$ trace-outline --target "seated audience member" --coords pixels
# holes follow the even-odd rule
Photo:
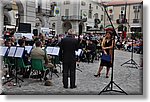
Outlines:
[[[96,46],[90,39],[87,44],[85,50],[86,48],[86,55],[88,63],[90,62],[90,55],[91,57],[91,63],[93,63],[96,51]]]
[[[43,48],[41,48],[42,46],[42,42],[40,41],[36,41],[35,44],[36,46],[33,50],[32,48],[31,55],[31,60],[32,58],[35,59],[41,59],[46,67],[49,68],[54,68],[54,65],[51,63],[49,63],[49,60],[47,55],[45,51],[41,49]],[[45,76],[49,73],[49,72],[50,71],[46,71],[46,73],[44,77],[44,81],[45,80],[49,79]],[[44,73],[42,70],[41,74],[42,72],[42,78],[44,74]]]

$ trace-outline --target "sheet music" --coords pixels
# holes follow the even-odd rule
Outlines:
[[[22,57],[24,50],[24,48],[22,47],[17,47],[17,49],[14,57]]]
[[[10,47],[10,49],[8,55],[10,57],[14,57],[16,49],[16,47]]]
[[[9,47],[1,46],[0,47],[0,56],[5,56],[6,52],[8,48]]]
[[[26,33],[21,35],[24,36],[27,38],[32,40],[33,38],[33,34],[31,33]]]
[[[54,47],[51,55],[57,55],[58,57],[59,53],[60,48],[58,47]]]
[[[32,50],[32,46],[25,46],[25,50],[27,50],[28,55],[31,51]]]
[[[48,47],[46,48],[47,54],[53,55],[57,55],[58,57],[60,48],[58,47]]]
[[[54,47],[47,47],[46,50],[47,54],[52,54],[53,48]]]
[[[33,35],[35,34],[29,33],[15,33],[14,35],[16,39],[19,39],[23,37],[23,36],[31,40],[33,39]]]
[[[82,51],[82,49],[78,49],[78,51],[75,51],[75,53],[77,56],[81,56],[80,55]]]

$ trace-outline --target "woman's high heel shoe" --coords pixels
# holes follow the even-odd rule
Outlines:
[[[96,77],[100,77],[100,74],[96,74],[98,75],[93,75]]]
[[[106,74],[106,78],[109,78],[108,74],[107,76]]]

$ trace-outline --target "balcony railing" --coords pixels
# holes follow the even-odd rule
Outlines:
[[[73,21],[79,21],[83,18],[80,16],[72,15],[74,16],[62,16],[62,21],[70,20]]]
[[[82,18],[82,16],[72,15],[74,16],[62,16],[62,21],[81,21],[86,22],[87,20],[87,18]]]

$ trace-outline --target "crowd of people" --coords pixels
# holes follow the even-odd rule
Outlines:
[[[54,70],[54,72],[58,73],[53,62],[52,61],[52,56],[47,54],[45,50],[42,50],[48,46],[55,47],[60,47],[59,60],[63,62],[62,64],[63,68],[63,82],[64,88],[68,88],[68,80],[69,74],[67,73],[70,73],[70,82],[71,88],[76,88],[75,81],[75,70],[76,66],[76,62],[81,62],[92,63],[96,60],[99,60],[100,58],[103,54],[110,55],[111,60],[109,61],[102,59],[101,60],[100,66],[96,75],[93,76],[98,77],[99,77],[103,68],[103,66],[107,66],[106,77],[107,79],[109,76],[109,70],[112,65],[112,49],[114,45],[116,49],[130,51],[133,49],[138,53],[142,53],[142,48],[143,44],[142,39],[133,39],[131,42],[131,39],[118,40],[118,39],[113,42],[112,37],[113,34],[112,31],[106,31],[106,34],[95,34],[92,32],[88,34],[83,34],[79,35],[75,34],[73,29],[69,29],[67,34],[59,34],[55,36],[55,34],[53,37],[45,36],[46,35],[41,33],[39,34],[40,35],[36,34],[38,36],[33,36],[33,39],[29,39],[23,36],[22,38],[18,39],[16,39],[13,32],[4,35],[2,40],[1,43],[2,46],[6,46],[9,48],[12,46],[18,46],[22,47],[29,46],[33,46],[31,53],[27,53],[26,49],[22,56],[23,62],[24,60],[25,65],[29,65],[31,64],[30,59],[34,58],[41,59],[42,59],[43,63],[46,67]],[[23,75],[23,78],[28,78],[31,72],[31,68],[30,67],[28,71],[24,70],[19,71],[21,72],[19,73]],[[41,75],[40,76],[44,78],[45,81],[49,79],[46,77],[49,72],[47,71],[45,75],[43,71],[41,71]],[[77,49],[81,49],[81,53],[79,55],[75,55],[75,51],[79,50]],[[11,77],[12,72],[10,71],[13,69],[9,69],[9,73]],[[13,62],[13,57],[11,60],[12,64]],[[132,48],[132,42],[134,46]]]

